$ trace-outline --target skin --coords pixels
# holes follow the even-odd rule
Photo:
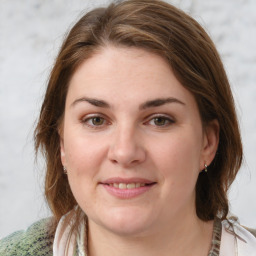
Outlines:
[[[218,123],[214,120],[203,129],[198,107],[192,94],[181,85],[164,59],[141,49],[109,47],[101,49],[89,59],[83,62],[72,77],[67,95],[64,119],[60,133],[61,139],[61,159],[68,172],[68,177],[71,189],[79,205],[88,216],[89,230],[89,255],[158,255],[160,251],[162,255],[207,255],[210,246],[213,222],[202,222],[196,215],[195,204],[195,187],[199,172],[204,169],[204,164],[209,165],[215,156],[218,144]],[[146,192],[133,198],[119,198],[109,193],[101,183],[112,177],[147,179],[155,183]],[[156,99],[162,99],[163,101],[156,106]]]

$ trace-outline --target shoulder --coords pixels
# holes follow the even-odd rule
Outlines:
[[[256,233],[254,229],[244,227],[237,223],[235,224],[234,225],[234,230],[237,235],[238,252],[242,253],[240,254],[243,255],[255,255],[256,247],[256,240],[255,233]]]
[[[230,221],[226,220],[222,222],[222,238],[223,238],[221,242],[222,243],[221,247],[226,248],[224,247],[231,249],[231,247],[235,246],[234,250],[237,251],[238,255],[242,255],[253,256],[255,255],[256,247],[256,231],[255,229],[247,228],[241,225],[236,221]]]
[[[53,223],[53,218],[47,218],[39,221],[33,224],[25,231],[19,231],[12,234],[7,237],[0,240],[0,255],[11,256],[52,256],[52,249],[54,237],[54,233],[50,231]]]
[[[256,229],[249,228],[244,226],[241,226],[248,231],[256,238]]]

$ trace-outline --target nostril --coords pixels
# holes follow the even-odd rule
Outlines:
[[[111,159],[111,162],[115,164],[119,163],[118,162],[117,160],[113,159]]]

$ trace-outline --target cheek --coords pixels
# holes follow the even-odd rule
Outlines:
[[[187,186],[194,187],[199,173],[200,165],[201,148],[196,137],[190,136],[184,136],[184,133],[183,136],[175,136],[165,141],[169,141],[169,143],[161,143],[163,144],[155,149],[154,156],[154,163],[158,168],[161,172],[162,177],[164,180],[168,180],[168,184],[174,185],[183,189]]]
[[[87,174],[93,166],[99,165],[105,155],[106,149],[102,140],[101,140],[87,136],[78,136],[68,137],[68,135],[65,139],[65,152],[67,165],[71,170],[73,172],[77,172],[78,175],[82,175],[86,170]]]
[[[65,142],[66,158],[68,169],[68,178],[71,190],[76,200],[85,212],[92,207],[93,200],[95,195],[95,189],[97,184],[98,174],[100,171],[105,152],[105,149],[102,144],[92,139],[88,139],[81,137],[66,138]]]

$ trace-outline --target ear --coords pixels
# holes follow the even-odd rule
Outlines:
[[[203,141],[201,158],[200,165],[200,170],[203,170],[205,167],[205,163],[208,167],[210,165],[214,158],[216,154],[218,148],[219,140],[219,124],[218,120],[214,119],[214,120],[208,123],[204,128],[204,134]]]
[[[61,126],[58,130],[60,141],[60,151],[61,161],[63,166],[66,166],[66,162],[65,151],[64,143],[63,134],[63,130]]]

